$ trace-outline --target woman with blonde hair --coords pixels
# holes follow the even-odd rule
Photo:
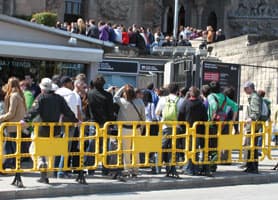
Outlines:
[[[119,111],[117,117],[117,121],[145,121],[145,107],[143,102],[142,99],[136,98],[136,94],[134,89],[131,85],[127,84],[126,84],[118,90],[114,97],[115,103],[119,104]],[[123,136],[122,145],[122,149],[125,151],[129,150],[128,151],[132,149],[132,140],[131,136],[133,135],[133,126],[131,125],[124,124],[122,130],[122,138]],[[133,167],[129,167],[130,164],[131,166],[131,153],[127,152],[123,152],[124,171],[124,175],[131,175],[135,178],[138,174],[138,169]],[[140,127],[136,127],[136,135],[140,135]],[[139,155],[136,155],[135,163],[139,163]]]
[[[18,122],[23,119],[27,109],[23,92],[20,87],[19,80],[15,77],[11,77],[8,81],[6,94],[4,100],[4,114],[0,115],[0,122]],[[16,143],[11,141],[6,141],[4,144],[4,149],[6,154],[14,154],[16,151]],[[16,138],[18,133],[17,132],[17,127],[15,126],[8,126],[5,130],[5,137],[9,137]],[[9,158],[4,161],[3,165],[3,169],[8,168],[15,168],[15,158]]]
[[[86,25],[83,19],[81,18],[80,17],[77,21],[77,33],[82,35],[86,35]]]

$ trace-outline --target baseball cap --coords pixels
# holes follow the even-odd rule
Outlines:
[[[246,83],[245,81],[244,88],[250,88],[254,89],[255,87],[254,83],[250,81],[247,81]]]

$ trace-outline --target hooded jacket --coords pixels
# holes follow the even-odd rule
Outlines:
[[[178,121],[187,121],[190,125],[191,126],[197,121],[207,121],[208,119],[207,112],[205,107],[202,101],[198,98],[190,98],[186,100],[180,105],[178,116]]]

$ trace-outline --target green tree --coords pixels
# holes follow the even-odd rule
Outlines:
[[[51,26],[51,27],[55,26],[58,17],[56,13],[48,12],[39,12],[41,13],[36,13],[32,15],[32,18],[36,20],[35,21],[39,24],[43,24],[47,26]]]

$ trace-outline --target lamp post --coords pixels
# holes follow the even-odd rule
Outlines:
[[[173,34],[173,38],[175,42],[177,41],[177,37],[178,23],[178,10],[179,0],[175,0],[175,4],[174,23]]]

